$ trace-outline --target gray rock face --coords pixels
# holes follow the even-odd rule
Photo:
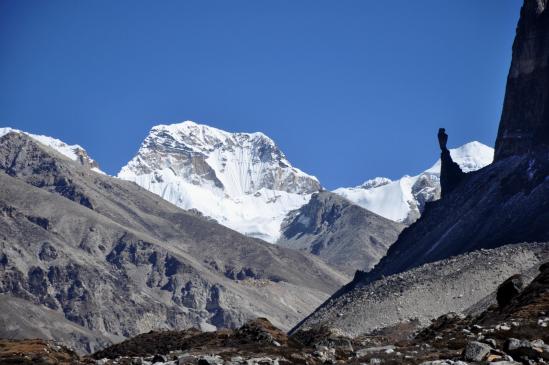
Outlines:
[[[100,338],[125,337],[154,329],[234,327],[258,316],[267,317],[280,328],[289,328],[347,280],[346,276],[329,267],[318,258],[253,239],[180,209],[132,183],[93,172],[45,147],[24,135],[12,133],[0,138],[0,293],[13,298],[20,298],[37,307],[36,313],[42,313],[46,307]],[[60,337],[55,333],[40,334],[38,328],[36,334],[55,339]],[[5,329],[13,325],[8,318],[4,318]],[[89,351],[89,347],[79,345],[81,351]],[[21,316],[28,312],[21,306]]]
[[[490,250],[481,250],[432,263],[401,273],[382,278],[370,283],[358,281],[343,288],[291,331],[306,330],[324,326],[335,330],[346,336],[355,337],[373,330],[390,326],[415,318],[423,325],[428,325],[431,320],[450,312],[463,312],[495,291],[500,283],[511,275],[528,271],[537,271],[538,266],[549,259],[549,243],[509,245]]]
[[[507,81],[507,86],[502,116],[496,143],[495,161],[501,160],[513,155],[522,154],[532,151],[541,146],[545,148],[549,146],[549,93],[549,14],[547,10],[547,0],[525,0],[522,10],[513,47],[513,58]]]
[[[65,318],[62,312],[53,310],[44,306],[36,305],[29,301],[15,297],[9,294],[0,294],[0,337],[14,339],[45,338],[54,338],[66,345],[72,348],[80,349],[81,351],[92,353],[114,342],[122,341],[123,337],[111,335],[106,335],[92,331],[80,325]]]
[[[297,210],[292,212],[284,222],[282,228],[282,236],[278,243],[280,245],[309,252],[319,256],[328,263],[345,272],[352,275],[356,270],[369,270],[383,257],[391,244],[396,240],[404,225],[387,219],[358,206],[331,192],[321,192],[313,195],[309,203]]]

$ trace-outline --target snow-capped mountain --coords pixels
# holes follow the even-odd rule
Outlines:
[[[382,216],[392,220],[409,224],[413,223],[420,215],[426,202],[437,200],[440,196],[440,159],[430,168],[416,176],[405,176],[395,181],[380,177],[367,181],[357,187],[345,188],[339,188],[333,191],[358,205]],[[479,142],[473,141],[450,151],[453,160],[458,163],[464,172],[471,172],[486,166],[492,162],[494,154],[493,149]]]
[[[0,128],[0,137],[1,137],[9,133],[22,133],[29,136],[44,145],[55,150],[66,157],[81,164],[82,165],[88,167],[92,170],[100,173],[104,173],[100,169],[98,163],[90,157],[86,151],[80,145],[69,145],[58,139],[49,136],[39,135],[29,133],[8,127]]]
[[[312,193],[320,190],[321,186],[317,179],[292,166],[285,156],[272,140],[262,133],[232,133],[189,121],[170,125],[160,125],[153,127],[141,146],[137,154],[118,174],[119,178],[132,181],[184,209],[195,209],[225,225],[242,233],[275,242],[280,233],[280,225],[287,213],[302,206],[308,202]]]

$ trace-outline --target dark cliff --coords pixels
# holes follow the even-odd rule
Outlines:
[[[537,147],[549,147],[549,13],[546,9],[548,0],[526,0],[522,8],[520,20],[518,24],[516,36],[513,46],[513,56],[508,78],[503,110],[496,143],[495,161],[501,160],[513,155],[524,154],[537,149]]]

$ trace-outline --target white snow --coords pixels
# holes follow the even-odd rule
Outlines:
[[[184,209],[195,209],[224,225],[242,233],[263,239],[270,242],[275,242],[280,234],[280,226],[287,213],[302,206],[308,202],[312,193],[319,190],[320,186],[317,179],[293,167],[271,139],[262,133],[232,133],[187,121],[182,123],[153,127],[134,158],[118,174],[119,178],[132,181]]]
[[[433,166],[417,176],[405,176],[395,181],[384,178],[376,178],[368,181],[356,187],[346,188],[337,188],[334,192],[365,208],[391,220],[403,222],[409,217],[411,211],[421,205],[419,194],[428,201],[437,198],[436,190],[439,185],[440,163],[440,158]],[[494,150],[479,142],[474,141],[455,149],[451,149],[450,153],[454,161],[459,164],[464,172],[469,172],[477,170],[489,164],[493,161]],[[414,185],[419,182],[423,184],[423,190],[414,191]]]
[[[464,172],[468,172],[475,171],[492,163],[494,156],[494,149],[479,142],[473,141],[455,149],[450,149],[450,153],[454,162],[458,163]],[[432,167],[424,172],[440,175],[440,165],[441,163],[440,158]]]
[[[29,133],[12,128],[8,127],[3,127],[5,128],[0,128],[0,137],[1,137],[11,132],[16,133],[21,133],[29,136],[40,143],[55,150],[66,157],[74,161],[79,161],[79,157],[78,153],[83,153],[89,158],[89,162],[92,163],[94,162],[87,154],[85,150],[79,145],[69,145],[58,139],[51,137],[42,135],[38,135]],[[105,174],[98,168],[94,167],[90,169],[99,173]]]

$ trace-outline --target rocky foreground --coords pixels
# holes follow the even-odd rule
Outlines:
[[[335,330],[324,327],[296,332],[290,336],[275,327],[266,319],[256,319],[235,330],[227,329],[210,332],[202,332],[196,329],[181,331],[151,331],[107,348],[87,357],[80,357],[67,347],[43,340],[0,340],[0,364],[99,364],[104,365],[163,364],[178,365],[189,364],[206,365],[255,364],[259,365],[292,364],[460,364],[478,363],[509,364],[543,364],[549,362],[549,262],[540,266],[539,273],[532,282],[526,285],[526,278],[520,275],[512,276],[500,285],[496,294],[498,305],[493,305],[478,315],[451,313],[441,316],[425,328],[420,328],[418,322],[411,320],[402,323],[353,338],[343,336]]]

